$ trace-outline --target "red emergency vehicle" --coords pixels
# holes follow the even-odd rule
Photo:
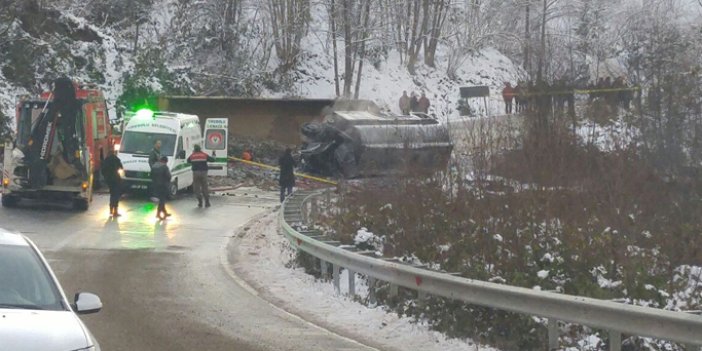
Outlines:
[[[5,159],[2,184],[3,188],[2,206],[14,206],[22,198],[57,200],[71,200],[75,209],[86,210],[92,198],[93,186],[98,182],[102,160],[106,157],[112,142],[107,106],[103,95],[96,85],[74,83],[64,78],[55,82],[54,91],[46,92],[35,98],[25,96],[19,99],[16,112],[17,132],[13,141],[5,145]]]

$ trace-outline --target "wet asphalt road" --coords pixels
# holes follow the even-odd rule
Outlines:
[[[24,233],[36,243],[50,262],[70,300],[75,292],[88,291],[99,295],[104,303],[103,311],[81,317],[105,350],[368,350],[361,345],[314,326],[273,307],[241,285],[226,265],[225,247],[233,234],[253,218],[277,207],[277,194],[253,189],[237,189],[234,196],[214,197],[212,209],[197,209],[193,198],[185,196],[170,203],[169,208],[174,216],[163,222],[155,221],[155,206],[146,199],[132,198],[122,200],[121,211],[124,215],[117,220],[110,220],[107,215],[107,195],[96,195],[89,212],[77,212],[59,204],[51,206],[28,202],[15,209],[0,208],[0,227]]]

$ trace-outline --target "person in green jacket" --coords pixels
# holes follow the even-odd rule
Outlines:
[[[167,163],[168,159],[166,156],[162,156],[159,162],[155,163],[151,170],[152,188],[154,194],[158,199],[157,219],[158,218],[162,220],[172,215],[167,212],[165,206],[170,194],[169,193],[169,189],[171,182],[171,175]]]

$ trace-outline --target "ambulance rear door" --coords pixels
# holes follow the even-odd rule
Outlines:
[[[228,148],[228,118],[208,118],[206,120],[203,137],[204,137],[204,142],[203,151],[215,159],[215,163],[209,163],[209,176],[227,176]]]

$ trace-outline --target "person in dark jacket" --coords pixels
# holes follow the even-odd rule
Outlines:
[[[154,146],[150,153],[149,158],[149,165],[150,167],[154,167],[154,165],[158,163],[161,158],[161,142],[160,140],[156,140],[154,144]]]
[[[157,218],[163,219],[172,215],[166,211],[165,205],[169,195],[169,189],[171,181],[171,174],[167,165],[168,158],[166,156],[162,156],[159,162],[155,163],[151,170],[152,186],[153,191],[158,200]]]
[[[410,99],[406,91],[403,91],[403,94],[399,100],[399,107],[401,111],[402,115],[409,115],[410,109]]]
[[[292,155],[292,151],[290,148],[286,148],[284,154],[279,158],[280,176],[279,180],[280,190],[280,201],[283,202],[286,196],[291,194],[294,186],[295,182],[294,168],[296,165],[295,161]]]
[[[110,196],[109,204],[110,210],[110,216],[116,217],[121,215],[118,212],[119,199],[120,199],[122,192],[122,178],[119,171],[123,169],[123,166],[120,159],[115,155],[114,150],[110,147],[108,150],[108,156],[103,160],[101,172],[109,188]]]
[[[514,88],[513,88],[509,82],[505,82],[505,86],[502,91],[502,94],[505,105],[505,114],[512,114],[513,106],[513,102],[515,94]]]
[[[200,145],[195,145],[193,153],[187,158],[187,162],[192,165],[193,179],[193,189],[198,201],[198,207],[203,207],[203,197],[205,200],[205,207],[209,207],[211,206],[209,198],[208,179],[208,162],[215,162],[215,159],[211,156],[202,151]]]
[[[515,106],[514,104],[514,111],[518,113],[523,112],[524,106],[524,102],[523,83],[522,81],[518,81],[516,86],[515,86],[513,90]]]
[[[419,100],[418,99],[417,107],[419,111],[428,114],[428,111],[430,106],[430,102],[429,100],[426,96],[424,92],[423,91]]]
[[[418,108],[419,102],[417,96],[415,92],[412,92],[410,100],[410,111],[413,112],[419,112]]]

